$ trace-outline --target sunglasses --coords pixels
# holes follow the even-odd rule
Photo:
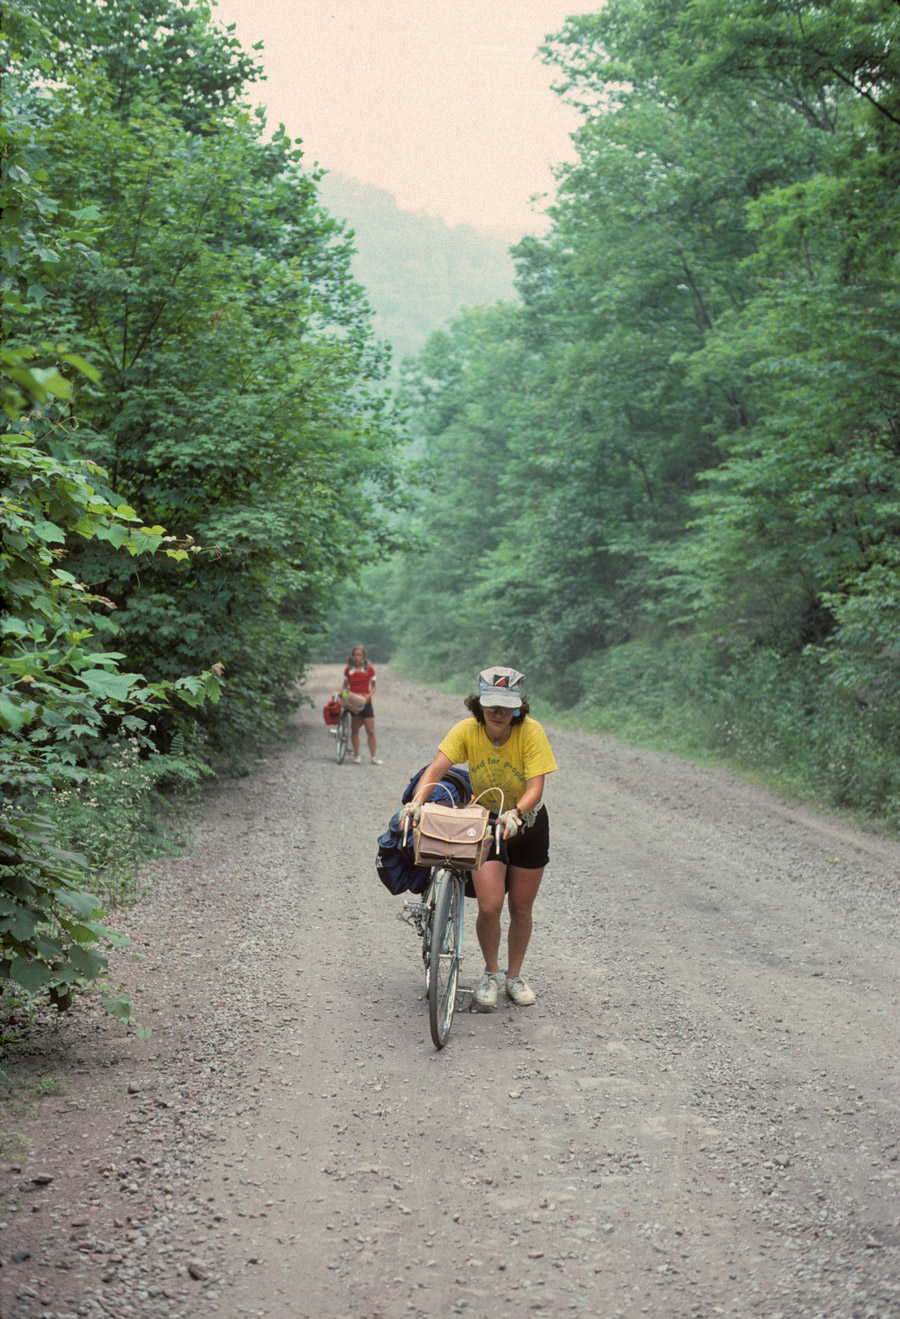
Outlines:
[[[495,707],[482,707],[484,713],[494,716],[499,716],[512,715],[515,710],[511,707]]]

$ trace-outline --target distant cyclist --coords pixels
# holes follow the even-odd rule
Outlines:
[[[350,691],[366,698],[366,704],[358,714],[353,714],[351,737],[355,763],[361,763],[360,750],[360,725],[365,728],[372,765],[380,765],[384,762],[377,757],[374,721],[374,710],[372,700],[376,684],[376,675],[374,667],[368,662],[365,648],[358,644],[353,650],[343,673],[346,688]]]
[[[515,1004],[528,1007],[537,997],[520,975],[532,930],[532,909],[549,855],[549,821],[542,799],[545,776],[558,768],[542,726],[530,716],[524,675],[512,668],[495,665],[478,674],[478,691],[463,702],[472,716],[456,724],[439,744],[438,754],[421,777],[415,796],[402,813],[415,819],[429,788],[454,764],[467,763],[474,796],[494,810],[500,809],[508,860],[500,860],[495,845],[484,865],[472,874],[478,905],[476,931],[486,967],[475,992],[475,1002],[484,1007],[496,1006],[501,987]],[[501,915],[507,889],[509,914],[508,965],[505,973],[500,969]]]

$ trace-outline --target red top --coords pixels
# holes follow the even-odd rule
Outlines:
[[[344,670],[344,675],[345,682],[350,691],[362,695],[369,695],[370,686],[376,675],[373,667],[369,665],[363,670],[350,668],[349,664]]]

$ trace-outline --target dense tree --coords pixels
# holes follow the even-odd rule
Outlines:
[[[75,11],[66,0],[34,0],[26,5],[14,0],[15,9],[35,15],[42,30],[31,29],[31,39],[23,33],[17,44],[22,57],[29,62],[36,56],[49,77],[71,84],[86,75],[91,80],[101,74],[107,83],[109,105],[116,114],[126,118],[137,105],[161,105],[190,132],[219,132],[223,113],[244,108],[246,85],[262,76],[258,59],[243,50],[232,28],[225,30],[212,22],[213,7],[195,0],[86,0]],[[53,35],[48,44],[41,30]]]
[[[231,36],[211,26],[205,8],[168,1],[87,6],[83,31],[56,0],[41,0],[37,11],[56,36],[51,72],[66,79],[48,100],[38,79],[22,78],[18,98],[52,175],[55,192],[71,213],[89,217],[99,259],[76,263],[63,288],[58,283],[30,310],[28,334],[45,338],[61,334],[100,370],[100,381],[79,391],[77,447],[106,470],[111,488],[144,519],[197,546],[190,566],[159,560],[136,575],[97,544],[71,547],[73,566],[115,603],[118,644],[148,677],[169,677],[224,662],[229,674],[228,694],[217,711],[204,714],[224,731],[253,732],[269,727],[307,657],[336,583],[390,541],[378,509],[393,485],[390,451],[396,439],[377,385],[386,368],[382,352],[373,347],[366,298],[350,276],[351,245],[319,204],[315,178],[303,172],[301,151],[278,130],[265,141],[262,118],[245,110],[239,92],[252,67]]]
[[[146,758],[152,773],[190,774],[184,754],[205,727],[226,755],[237,735],[276,729],[275,710],[291,701],[336,584],[391,539],[381,513],[395,483],[391,453],[395,440],[378,387],[385,363],[372,342],[366,299],[349,275],[350,245],[340,226],[322,210],[298,148],[244,107],[243,87],[255,68],[231,35],[212,26],[206,7],[173,0],[96,0],[74,13],[56,0],[12,0],[3,13],[3,342],[0,359],[4,429],[0,437],[0,723],[4,735],[0,759],[0,978],[32,992],[44,987],[64,1007],[77,983],[105,973],[104,944],[116,941],[102,917],[88,858],[60,847],[55,831],[66,793],[125,763],[120,752]],[[128,1001],[110,996],[111,1008],[127,1018]],[[216,711],[223,663],[229,671],[223,700]],[[166,759],[158,749],[174,738],[177,754]]]
[[[603,657],[634,642],[635,684],[643,688],[647,638],[684,635],[704,640],[709,691],[782,683],[778,718],[802,720],[829,704],[816,695],[822,680],[848,722],[864,707],[872,759],[889,743],[897,693],[900,383],[897,372],[900,223],[900,10],[887,0],[839,0],[824,7],[797,0],[696,0],[611,0],[600,11],[572,18],[546,51],[558,70],[560,89],[584,110],[576,163],[562,168],[550,235],[523,241],[515,251],[522,307],[486,326],[469,317],[454,329],[454,369],[438,375],[419,423],[440,466],[451,442],[468,470],[502,450],[518,477],[499,488],[486,545],[483,532],[464,550],[463,604],[475,626],[477,650],[510,656],[569,699],[596,683]],[[437,551],[430,536],[426,558],[408,574],[412,636],[438,632],[427,595],[416,597],[417,580],[433,585]],[[426,502],[422,526],[454,525],[444,483]],[[484,368],[505,353],[516,366],[510,381],[496,381]],[[857,750],[847,746],[835,763],[858,764]],[[490,435],[469,422],[489,410]],[[428,377],[440,339],[420,361]]]

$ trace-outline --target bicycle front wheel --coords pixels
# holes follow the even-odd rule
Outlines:
[[[350,712],[345,710],[342,715],[338,726],[336,742],[336,758],[338,764],[342,764],[345,758],[346,752],[351,739],[351,719]]]
[[[449,1035],[455,1006],[463,930],[463,885],[461,880],[452,870],[439,870],[435,876],[435,898],[428,971],[429,1018],[432,1038],[436,1048],[443,1048]]]

